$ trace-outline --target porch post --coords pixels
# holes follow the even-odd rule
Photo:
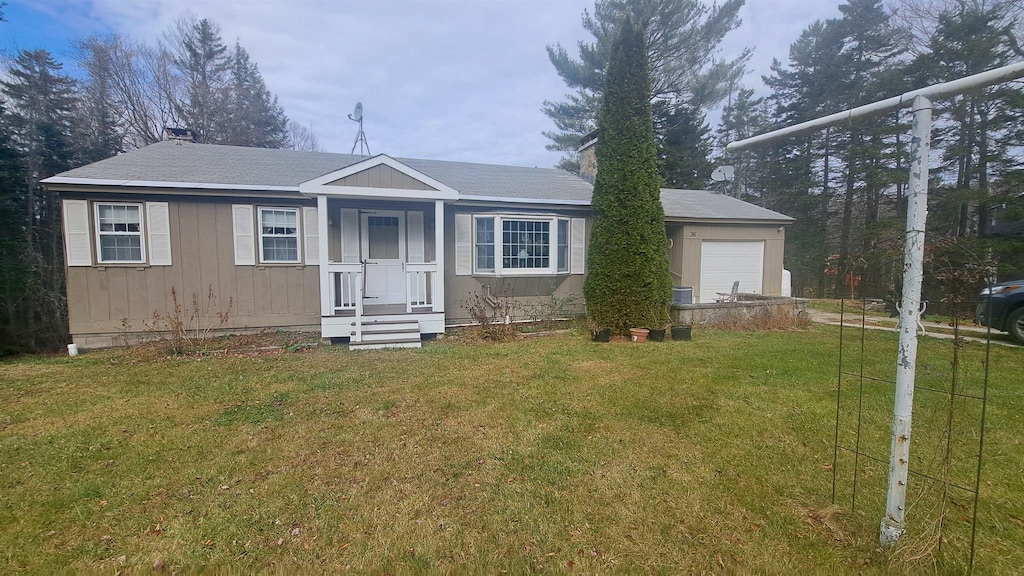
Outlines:
[[[319,265],[320,285],[321,317],[333,316],[333,300],[334,296],[331,292],[331,287],[329,267],[329,245],[328,208],[327,196],[320,194],[317,198],[319,240]]]
[[[444,292],[446,273],[445,269],[444,230],[445,226],[444,211],[444,202],[441,200],[435,200],[435,253],[436,271],[433,275],[433,295],[432,310],[435,312],[444,312],[444,302],[445,296]]]

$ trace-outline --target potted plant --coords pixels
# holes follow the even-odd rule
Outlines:
[[[655,342],[663,342],[665,337],[666,331],[665,327],[663,325],[662,327],[649,329],[648,340]]]
[[[602,328],[600,329],[594,328],[590,330],[592,341],[597,342],[610,342],[610,335],[611,331],[610,328]]]
[[[671,329],[671,336],[672,340],[690,340],[692,333],[692,326],[688,324],[683,325],[673,325]]]
[[[631,328],[630,330],[631,340],[636,343],[642,343],[646,342],[649,334],[649,329],[645,328]]]

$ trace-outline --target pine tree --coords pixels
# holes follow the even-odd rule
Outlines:
[[[228,118],[223,133],[219,139],[221,143],[242,146],[269,148],[280,148],[286,146],[288,133],[287,125],[288,121],[276,98],[268,90],[256,64],[250,61],[248,53],[240,44],[236,44],[232,60]]]
[[[729,88],[743,73],[743,65],[749,56],[748,50],[731,60],[718,58],[719,46],[725,35],[739,25],[738,13],[745,0],[727,0],[720,5],[707,6],[700,0],[596,0],[593,15],[584,11],[583,26],[595,38],[593,43],[579,42],[579,59],[574,59],[562,45],[547,46],[549,59],[571,92],[560,102],[545,101],[542,109],[554,122],[556,130],[543,133],[552,141],[546,148],[566,152],[558,167],[578,173],[579,167],[575,153],[580,138],[596,128],[611,46],[618,23],[627,15],[646,30],[649,43],[646,56],[651,76],[650,101],[659,103],[667,113],[683,107],[701,114],[724,98]],[[657,133],[665,140],[664,128],[660,120],[668,116],[659,114],[655,119]],[[700,156],[700,149],[676,151],[678,155]]]
[[[210,143],[220,143],[223,139],[229,120],[230,85],[232,62],[227,48],[222,42],[218,25],[207,19],[197,20],[186,18],[179,21],[174,34],[168,35],[172,45],[174,66],[184,86],[184,98],[176,103],[176,113],[184,127],[191,129],[197,142]]]
[[[62,68],[46,50],[20,51],[8,71],[9,80],[0,81],[0,87],[10,107],[7,119],[13,141],[21,160],[24,183],[24,198],[18,200],[22,220],[18,230],[23,236],[24,254],[30,273],[23,279],[29,298],[20,304],[18,331],[23,335],[22,343],[28,347],[52,345],[64,341],[67,331],[66,321],[63,255],[59,202],[55,193],[43,190],[40,180],[74,167],[78,153],[73,137],[79,132],[76,121],[79,108],[75,82],[61,72]]]
[[[610,50],[608,71],[599,116],[600,137],[596,151],[599,167],[592,198],[593,224],[584,290],[589,315],[596,324],[622,332],[631,327],[660,327],[667,324],[672,285],[669,270],[663,208],[660,201],[661,180],[657,171],[657,154],[650,100],[650,80],[644,31],[628,16],[622,23]]]
[[[711,152],[710,129],[699,109],[688,106],[673,107],[661,105],[656,107],[655,117],[659,118],[663,128],[659,142],[659,168],[666,185],[671,188],[686,189],[703,189],[707,184],[713,167],[708,158]]]

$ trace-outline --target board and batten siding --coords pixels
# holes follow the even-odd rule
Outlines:
[[[360,187],[434,191],[435,189],[421,181],[386,165],[378,165],[329,183],[330,186],[351,186]]]
[[[570,274],[496,277],[492,275],[456,275],[455,231],[456,214],[485,214],[489,213],[525,215],[534,214],[548,216],[555,214],[565,218],[585,218],[586,226],[585,243],[589,243],[592,221],[587,212],[552,209],[496,208],[492,207],[446,206],[444,240],[446,248],[444,255],[445,261],[445,321],[447,326],[474,323],[464,305],[473,294],[484,294],[489,286],[494,296],[509,296],[525,306],[550,300],[551,296],[562,298],[576,296],[576,312],[582,313],[584,309],[583,290],[585,274]],[[518,317],[522,321],[528,318]]]
[[[178,302],[186,312],[191,309],[193,293],[197,295],[201,307],[206,307],[208,293],[211,288],[218,302],[208,310],[216,323],[216,312],[225,310],[231,300],[230,318],[224,327],[229,329],[302,328],[317,331],[320,325],[319,274],[317,266],[297,264],[276,264],[241,266],[235,264],[232,205],[241,203],[240,199],[224,200],[168,200],[172,264],[168,266],[116,265],[71,266],[67,268],[67,284],[69,327],[74,341],[85,348],[121,344],[122,320],[126,320],[128,333],[144,333],[155,312],[165,316],[173,311],[172,288],[176,291]],[[294,202],[256,201],[254,205],[297,206]]]
[[[740,241],[764,241],[764,251],[762,285],[758,292],[767,295],[781,295],[785,231],[784,227],[778,224],[766,225],[738,224],[703,224],[669,223],[667,229],[668,236],[672,241],[670,252],[670,267],[674,284],[678,286],[690,286],[697,290],[701,283],[701,249],[703,240]],[[745,291],[742,285],[740,291]]]

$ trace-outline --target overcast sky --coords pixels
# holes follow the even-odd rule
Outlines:
[[[578,41],[592,39],[580,25],[582,10],[593,7],[593,0],[360,0],[6,0],[6,23],[0,25],[0,49],[10,53],[18,49],[47,48],[62,62],[70,61],[69,40],[89,34],[119,32],[152,42],[185,10],[219,23],[226,45],[239,41],[257,62],[271,91],[277,95],[289,118],[313,127],[325,151],[349,153],[358,127],[346,118],[359,100],[365,108],[365,132],[372,152],[404,157],[548,167],[556,163],[561,154],[546,151],[542,132],[554,126],[540,110],[543,100],[560,100],[567,91],[546,57],[545,45],[561,43],[572,51]],[[786,61],[789,46],[813,20],[837,17],[840,0],[748,0],[742,11],[743,25],[724,42],[722,56],[732,57],[748,46],[755,50],[745,85],[763,91],[760,76],[767,73],[772,57]]]

